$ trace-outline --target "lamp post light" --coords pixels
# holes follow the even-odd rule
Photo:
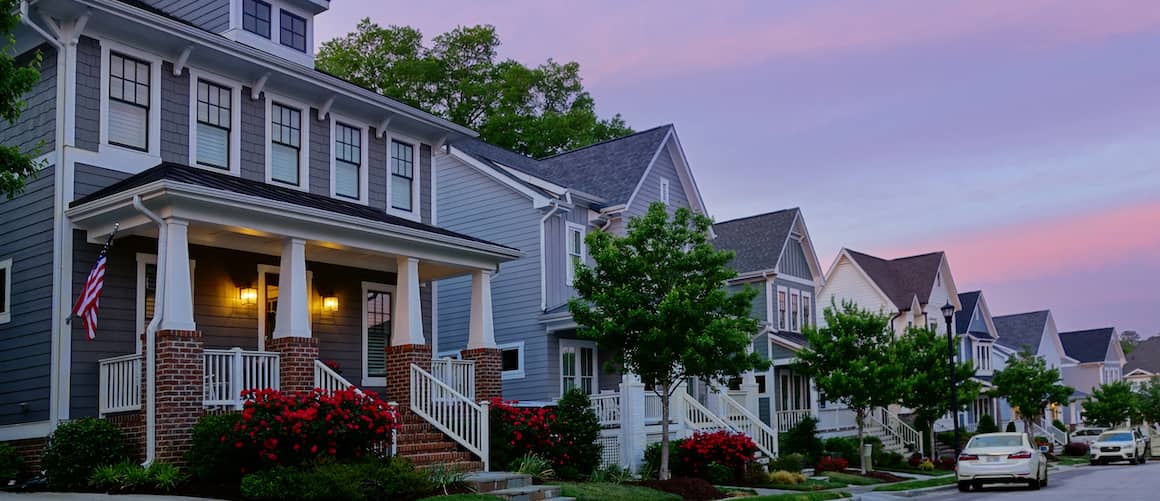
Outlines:
[[[951,399],[951,409],[953,420],[954,459],[957,461],[961,451],[960,439],[959,410],[957,389],[955,355],[954,344],[954,329],[952,325],[953,315],[955,311],[955,307],[948,301],[941,309],[947,328],[947,340],[950,369]]]

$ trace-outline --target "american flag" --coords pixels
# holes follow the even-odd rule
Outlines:
[[[97,259],[89,274],[82,291],[73,309],[74,314],[83,321],[88,340],[94,339],[97,326],[97,315],[99,307],[99,300],[103,287],[106,269],[107,255],[116,232],[115,228],[101,249]]]

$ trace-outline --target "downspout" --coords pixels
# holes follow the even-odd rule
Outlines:
[[[164,310],[164,302],[165,294],[159,293],[155,295],[154,314],[146,329],[145,349],[146,373],[146,456],[143,465],[147,466],[153,463],[156,453],[156,414],[155,381],[156,372],[155,337],[161,318],[161,314]],[[156,282],[155,291],[163,291],[166,282],[167,242],[167,228],[162,219],[143,205],[139,195],[134,195],[132,201],[133,207],[158,225],[158,241]]]
[[[546,311],[546,257],[545,248],[546,244],[545,235],[545,225],[548,219],[554,215],[559,210],[560,206],[558,201],[551,201],[552,207],[540,220],[540,272],[541,276],[540,280],[541,284],[541,312]]]

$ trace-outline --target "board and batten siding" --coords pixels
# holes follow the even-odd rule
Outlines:
[[[10,321],[0,324],[0,378],[5,382],[0,387],[0,426],[48,420],[51,370],[51,315],[53,263],[53,235],[54,167],[46,167],[27,183],[24,192],[13,198],[0,201],[0,246],[0,260],[11,259]]]
[[[16,64],[22,66],[32,61],[35,53],[40,52],[42,59],[39,68],[40,78],[29,92],[21,96],[25,105],[18,119],[14,124],[0,119],[0,144],[7,146],[16,146],[21,152],[36,156],[55,150],[57,74],[57,53],[51,45],[42,45],[17,57]]]
[[[689,208],[690,204],[686,194],[687,192],[677,172],[674,160],[674,156],[678,154],[674,141],[670,138],[665,144],[656,158],[651,168],[646,172],[644,180],[630,206],[626,208],[625,214],[627,218],[642,216],[646,213],[650,204],[660,200],[660,183],[662,178],[669,181],[669,208]],[[625,228],[628,220],[624,220]]]
[[[888,304],[874,289],[874,287],[845,255],[839,258],[840,262],[834,267],[823,288],[814,300],[828,308],[832,302],[840,307],[843,301],[852,301],[861,308],[874,312],[895,312],[896,308],[892,304]],[[820,326],[824,323],[824,318],[816,317]]]
[[[781,257],[778,270],[779,273],[807,280],[813,280],[812,273],[800,240],[791,237],[787,239],[785,250]]]
[[[567,269],[569,265],[569,260],[567,252],[567,228],[569,224],[578,225],[584,228],[586,233],[592,230],[587,223],[587,207],[578,204],[570,210],[559,210],[544,223],[544,241],[546,289],[546,309],[551,310],[566,303],[577,294],[572,286],[567,284]],[[593,265],[592,261],[585,252],[586,264]]]
[[[231,0],[144,0],[143,2],[159,10],[210,32],[221,33],[229,29],[230,6]]]
[[[450,156],[441,154],[437,156],[438,223],[442,227],[519,249],[524,255],[515,261],[503,263],[492,281],[492,296],[495,339],[499,345],[516,342],[524,342],[525,378],[505,380],[503,386],[505,398],[526,400],[543,398],[550,390],[555,393],[554,380],[549,378],[547,337],[543,326],[537,321],[540,314],[540,235],[538,230],[541,212],[533,207],[530,199]],[[439,351],[444,352],[464,349],[467,343],[470,308],[471,280],[468,275],[439,281],[438,290]]]

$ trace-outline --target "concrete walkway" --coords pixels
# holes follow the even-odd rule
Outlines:
[[[90,493],[69,493],[49,492],[27,493],[12,493],[0,492],[0,500],[7,501],[126,501],[218,501],[213,499],[192,497],[151,495],[114,495]]]

